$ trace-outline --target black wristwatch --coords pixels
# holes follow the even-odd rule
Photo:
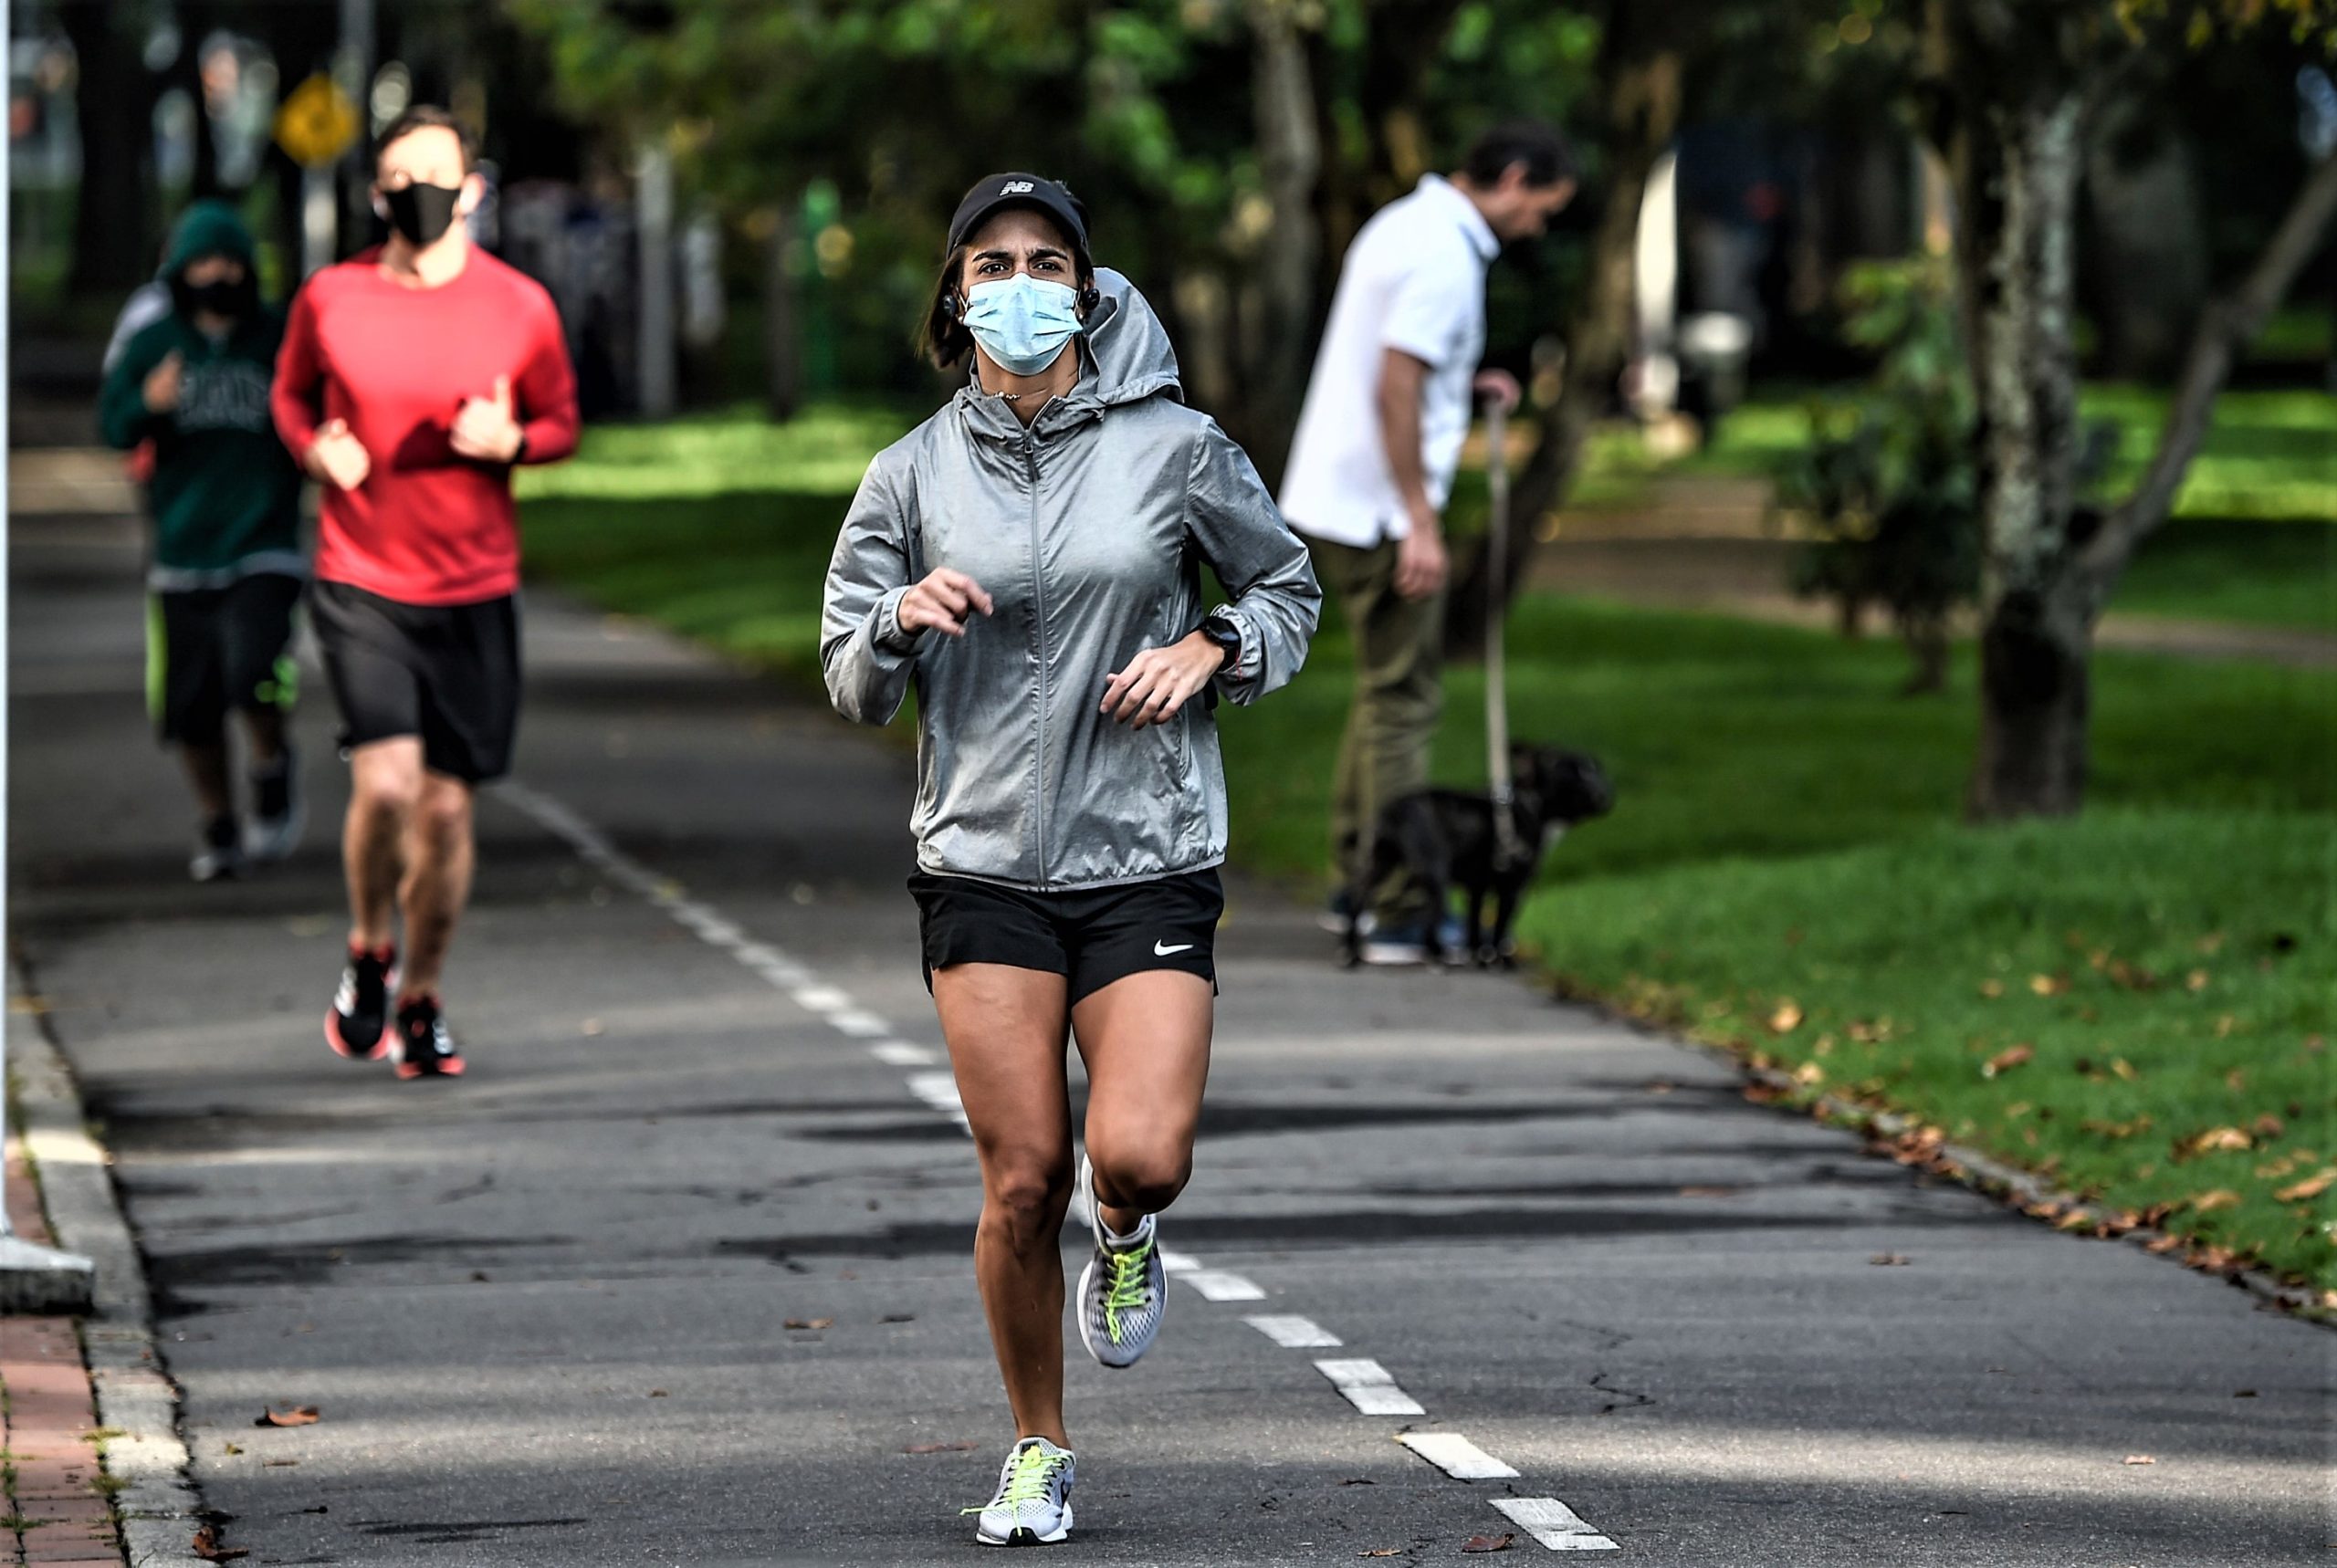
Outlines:
[[[1200,634],[1221,650],[1223,655],[1221,671],[1231,672],[1238,665],[1242,653],[1242,634],[1239,626],[1228,617],[1219,613],[1212,613],[1204,619],[1198,629]]]

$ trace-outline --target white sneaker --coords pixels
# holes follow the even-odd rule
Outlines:
[[[1078,1322],[1083,1343],[1098,1364],[1112,1368],[1127,1367],[1141,1357],[1157,1337],[1166,1310],[1165,1271],[1156,1242],[1157,1216],[1146,1215],[1134,1236],[1121,1238],[1106,1229],[1095,1196],[1091,1164],[1083,1153],[1079,1173],[1079,1186],[1094,1230],[1094,1251],[1077,1283]]]
[[[1068,1537],[1074,1522],[1070,1496],[1074,1478],[1074,1456],[1043,1437],[1021,1438],[1003,1463],[996,1495],[987,1506],[964,1511],[979,1513],[976,1541],[983,1545],[1006,1546],[1060,1542]]]

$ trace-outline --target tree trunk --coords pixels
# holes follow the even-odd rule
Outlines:
[[[1309,368],[1319,243],[1314,204],[1323,162],[1315,88],[1295,0],[1252,0],[1254,140],[1272,216],[1259,250],[1258,320],[1246,343],[1250,451],[1262,474],[1279,476],[1284,465]]]
[[[83,169],[77,200],[70,287],[74,292],[111,292],[133,287],[152,276],[156,261],[156,237],[149,224],[148,197],[152,176],[152,123],[154,90],[123,7],[109,5],[68,5],[59,8],[61,23],[77,58],[76,110]]]
[[[2072,330],[2076,205],[2081,163],[2080,96],[2061,83],[2036,91],[2027,102],[1997,110],[2000,199],[1974,209],[1973,246],[1983,260],[1976,284],[1984,358],[1977,379],[1985,562],[1982,601],[1982,728],[1968,805],[1975,817],[1992,819],[2073,813],[2082,801],[2086,768],[2087,659],[2094,609],[2071,566],[2070,522],[2078,452],[2077,382]]]
[[[1649,173],[1677,131],[1682,100],[1682,51],[1692,30],[1683,16],[1666,16],[1666,6],[1645,1],[1618,10],[1604,44],[1600,76],[1607,110],[1608,191],[1591,244],[1584,292],[1566,328],[1567,356],[1559,398],[1538,417],[1535,451],[1513,490],[1504,582],[1505,601],[1517,594],[1539,540],[1539,521],[1558,505],[1575,476],[1588,434],[1609,407],[1630,353],[1639,217]],[[1482,650],[1487,621],[1488,562],[1482,544],[1454,578],[1444,646],[1453,657]]]

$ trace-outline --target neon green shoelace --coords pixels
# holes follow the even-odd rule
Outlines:
[[[1120,1343],[1119,1319],[1120,1312],[1138,1310],[1148,1304],[1146,1293],[1148,1265],[1153,1243],[1148,1239],[1141,1245],[1124,1251],[1109,1253],[1112,1275],[1105,1303],[1107,1329],[1113,1343]]]
[[[961,1514],[978,1514],[1001,1504],[1013,1507],[1044,1499],[1053,1473],[1066,1457],[1059,1451],[1052,1453],[1034,1445],[1019,1450],[1000,1494],[991,1503],[962,1509]]]

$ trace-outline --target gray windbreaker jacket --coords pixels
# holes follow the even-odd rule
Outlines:
[[[919,785],[912,822],[922,869],[1050,892],[1100,887],[1207,868],[1221,862],[1228,842],[1226,798],[1216,724],[1200,695],[1167,723],[1136,731],[1097,711],[1110,674],[1140,650],[1178,642],[1204,619],[1199,566],[1206,562],[1233,598],[1222,610],[1242,630],[1242,655],[1215,678],[1221,695],[1243,705],[1288,682],[1300,668],[1321,602],[1307,555],[1242,452],[1206,416],[1183,406],[1174,354],[1157,316],[1124,276],[1098,269],[1101,301],[1087,323],[1081,381],[1024,427],[1004,402],[969,382],[947,405],[872,461],[842,528],[826,582],[821,653],[833,706],[857,723],[888,723],[913,685],[919,697]],[[971,615],[963,638],[899,630],[896,607],[907,588],[943,565],[969,575],[993,597],[994,613]]]

